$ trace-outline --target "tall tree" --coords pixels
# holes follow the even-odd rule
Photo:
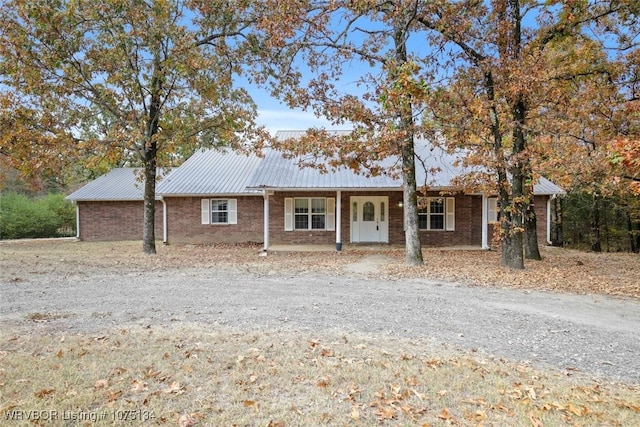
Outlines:
[[[536,134],[532,129],[532,111],[538,108],[536,96],[548,78],[546,64],[542,59],[546,51],[559,41],[586,38],[586,26],[604,21],[615,15],[633,11],[632,2],[568,2],[554,1],[542,3],[525,0],[494,0],[489,2],[466,1],[458,2],[448,1],[430,2],[417,19],[430,33],[431,44],[447,54],[434,63],[447,70],[451,79],[447,79],[443,89],[434,92],[433,115],[451,141],[469,148],[475,152],[470,160],[487,166],[495,173],[500,204],[502,238],[502,264],[515,269],[524,269],[524,232],[527,227],[532,236],[526,242],[534,246],[526,251],[535,258],[537,252],[532,191],[534,172],[529,144]],[[568,55],[561,60],[569,61]]]
[[[74,149],[94,148],[105,155],[132,158],[144,168],[144,214],[143,249],[145,253],[155,253],[154,221],[156,172],[158,165],[186,145],[225,144],[240,146],[246,141],[259,141],[267,138],[267,133],[255,125],[255,105],[246,90],[234,84],[234,77],[259,64],[256,43],[266,35],[265,24],[276,17],[264,2],[256,1],[235,2],[194,0],[186,1],[148,0],[132,1],[110,0],[8,0],[0,7],[0,83],[18,104],[3,103],[3,117],[10,117],[11,127],[1,132],[2,151],[14,153],[39,153],[40,159],[22,159],[33,163],[57,158]],[[39,111],[45,119],[40,127],[42,138],[34,141],[21,136],[21,129],[30,129],[23,136],[35,133],[33,122],[22,120],[15,110],[16,104],[25,111]]]
[[[363,173],[373,174],[386,173],[400,177],[403,184],[403,198],[405,229],[406,264],[421,265],[423,261],[418,224],[418,197],[415,158],[415,139],[421,135],[420,111],[427,86],[425,77],[421,75],[422,54],[411,48],[411,40],[417,38],[416,17],[423,2],[404,0],[381,1],[341,1],[287,2],[301,8],[289,14],[301,17],[293,26],[297,29],[282,41],[282,48],[295,52],[301,61],[279,75],[274,82],[274,93],[285,99],[290,106],[305,109],[312,108],[317,114],[325,116],[337,126],[348,124],[353,131],[337,134],[312,128],[302,140],[280,141],[279,148],[293,153],[307,156],[306,166],[316,165],[315,158],[329,159],[330,167],[348,166]],[[396,155],[401,160],[400,164],[388,169],[381,168],[380,160]]]

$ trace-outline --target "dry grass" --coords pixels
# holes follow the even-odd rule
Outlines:
[[[483,356],[477,353],[465,354],[434,346],[428,342],[361,336],[306,335],[300,332],[242,331],[221,328],[207,329],[199,325],[181,325],[168,328],[127,329],[110,332],[100,336],[31,334],[18,336],[5,333],[0,334],[0,413],[5,423],[8,417],[27,416],[29,411],[58,411],[39,413],[40,417],[58,417],[52,422],[13,421],[4,425],[69,425],[71,417],[86,418],[79,425],[93,424],[93,417],[101,425],[124,425],[123,417],[148,418],[144,424],[246,426],[377,425],[549,426],[562,425],[623,426],[640,425],[640,391],[637,387],[609,384],[562,374],[537,371],[529,366]]]
[[[423,341],[393,339],[383,336],[341,336],[284,331],[244,331],[222,328],[208,329],[201,325],[176,325],[165,328],[111,330],[99,336],[49,334],[40,329],[24,333],[10,330],[0,331],[0,416],[2,425],[93,425],[111,425],[142,424],[189,425],[295,426],[308,425],[360,425],[565,426],[640,426],[640,390],[637,386],[607,383],[570,371],[541,371],[524,364],[494,358],[477,353],[461,353]],[[354,247],[339,253],[282,253],[258,258],[259,246],[160,246],[157,256],[142,256],[140,243],[89,243],[46,241],[0,243],[1,280],[17,282],[28,279],[30,274],[82,275],[88,268],[98,272],[167,270],[216,265],[220,268],[246,268],[255,271],[313,271],[319,274],[342,274],[345,265],[359,260],[372,251]],[[637,254],[595,254],[557,249],[543,249],[544,262],[531,262],[523,273],[498,268],[499,253],[474,251],[425,251],[425,267],[413,268],[402,265],[403,250],[390,248],[383,251],[392,261],[377,273],[393,280],[414,277],[451,279],[478,285],[617,295],[640,299],[640,264]],[[29,321],[42,322],[68,317],[68,313],[32,313]],[[57,418],[50,422],[23,419],[34,415]],[[127,423],[124,417],[139,418]]]
[[[640,299],[640,255],[631,253],[596,253],[543,246],[541,250],[543,261],[527,261],[524,272],[500,267],[500,253],[496,251],[458,251],[432,250],[424,251],[425,265],[421,267],[407,267],[398,262],[386,270],[388,276],[393,278],[412,277],[427,277],[435,279],[453,280],[475,285],[584,294],[599,294]]]
[[[610,295],[640,299],[640,255],[628,253],[593,253],[559,248],[541,247],[543,261],[527,261],[525,271],[516,271],[500,267],[500,253],[496,251],[464,250],[424,250],[425,265],[421,267],[404,266],[404,250],[400,248],[385,248],[374,251],[359,247],[347,247],[343,252],[327,251],[319,256],[318,252],[293,252],[273,253],[266,257],[259,257],[260,245],[166,246],[158,245],[158,254],[154,256],[142,255],[140,242],[84,242],[48,240],[48,241],[0,242],[0,261],[12,280],[20,281],[24,271],[40,273],[53,272],[74,274],[89,268],[97,270],[119,271],[125,269],[129,271],[168,270],[215,265],[221,268],[244,268],[254,272],[273,271],[302,273],[306,271],[324,274],[342,274],[345,265],[356,262],[364,256],[379,253],[387,255],[391,261],[374,274],[392,280],[401,280],[405,278],[422,278],[459,281],[472,285],[590,294]]]

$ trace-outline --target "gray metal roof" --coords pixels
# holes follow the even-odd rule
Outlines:
[[[157,186],[155,196],[237,195],[258,193],[262,189],[309,191],[330,190],[402,190],[402,184],[400,180],[389,175],[370,176],[345,168],[323,172],[315,168],[297,166],[300,159],[287,159],[277,150],[266,150],[264,159],[255,155],[243,155],[228,149],[209,149],[198,151],[181,166],[172,170]],[[464,153],[460,152],[451,154],[425,140],[417,140],[416,145],[416,177],[418,186],[426,185],[433,190],[441,190],[451,187],[453,178],[475,170],[461,166]],[[139,168],[117,168],[89,183],[66,198],[70,200],[85,201],[143,200],[143,185]],[[564,190],[542,176],[534,187],[534,194],[542,195],[565,194]],[[301,135],[301,131],[285,131],[276,135],[281,138],[295,138]],[[400,166],[397,158],[388,158],[382,164],[391,168]]]
[[[324,172],[312,167],[299,168],[298,164],[302,158],[288,159],[284,158],[281,153],[271,150],[265,157],[248,184],[252,188],[303,189],[313,190],[326,189],[384,189],[401,190],[402,184],[400,180],[391,176],[395,175],[392,170],[400,167],[399,158],[388,158],[381,164],[392,171],[389,175],[367,176],[363,173],[358,173],[348,168],[341,168]],[[443,189],[451,186],[453,178],[471,170],[458,166],[456,161],[461,159],[461,154],[449,154],[439,147],[431,145],[427,140],[417,140],[416,145],[416,175],[418,186],[426,185],[433,189]],[[305,131],[285,131],[276,133],[277,139],[299,138]],[[346,133],[346,131],[335,131],[334,133]]]
[[[268,150],[264,158],[252,178],[248,181],[247,186],[253,188],[289,189],[308,190],[331,189],[374,189],[399,188],[399,182],[385,175],[368,177],[362,174],[358,174],[350,169],[342,168],[325,172],[311,167],[299,168],[298,163],[299,159],[286,159],[280,152],[273,150]]]
[[[74,201],[116,201],[143,200],[144,190],[144,182],[142,178],[140,168],[116,168],[92,181],[66,197],[66,199]]]
[[[247,184],[251,188],[263,188],[300,190],[375,189],[399,190],[403,187],[400,180],[387,175],[371,177],[356,173],[352,169],[342,168],[324,173],[312,167],[299,168],[298,164],[302,158],[286,159],[278,151],[269,151]],[[464,167],[462,161],[466,155],[463,149],[450,153],[424,139],[417,139],[415,143],[416,163],[416,179],[418,187],[425,185],[434,191],[453,187],[452,181],[457,177],[472,172],[480,172],[484,169],[480,167]],[[565,194],[564,190],[542,176],[534,187],[534,194],[542,195]],[[279,140],[301,138],[305,131],[280,131],[275,134]],[[382,163],[388,168],[400,167],[399,158],[388,158]],[[350,131],[330,131],[334,134],[346,134]]]
[[[180,166],[170,173],[158,186],[156,190],[158,195],[163,196],[196,195],[251,194],[257,191],[247,189],[247,181],[253,174],[261,159],[257,156],[240,154],[228,149],[208,149],[198,151]]]
[[[553,195],[566,194],[566,191],[552,182],[547,179],[543,177],[539,177],[537,182],[534,186],[533,191],[535,195]]]

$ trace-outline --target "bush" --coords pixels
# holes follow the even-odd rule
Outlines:
[[[57,237],[74,233],[75,225],[75,210],[72,204],[64,199],[64,194],[51,194],[42,198],[34,199],[12,192],[2,194],[0,198],[0,239],[38,238]]]

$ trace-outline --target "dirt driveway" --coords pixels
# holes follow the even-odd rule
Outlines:
[[[353,332],[432,340],[435,344],[493,354],[510,359],[555,367],[570,374],[579,371],[629,383],[640,383],[640,304],[637,300],[595,295],[583,295],[476,286],[421,277],[390,278],[381,272],[398,260],[383,253],[326,254],[310,260],[299,254],[275,254],[260,258],[254,248],[242,249],[241,262],[231,262],[230,249],[166,248],[155,258],[143,257],[134,246],[105,245],[70,242],[32,246],[6,243],[0,246],[0,327],[7,332],[93,332],[130,325],[149,325],[185,322],[269,330],[323,330],[346,334]],[[283,259],[288,268],[278,268]]]

